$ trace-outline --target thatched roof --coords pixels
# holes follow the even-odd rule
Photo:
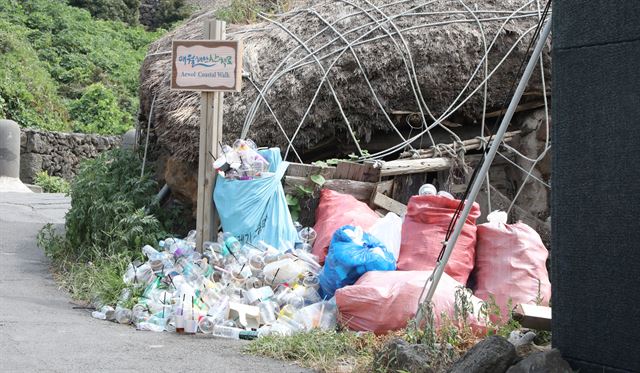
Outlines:
[[[535,2],[525,7],[498,33],[505,17],[529,1],[523,0],[416,1],[372,1],[376,6],[385,6],[376,11],[364,0],[320,1],[311,8],[297,8],[283,15],[270,17],[274,22],[228,27],[228,39],[243,39],[245,47],[244,69],[254,83],[262,88],[274,71],[289,67],[305,57],[311,63],[292,69],[278,78],[265,93],[266,100],[289,136],[293,135],[315,94],[323,75],[317,64],[300,45],[299,40],[308,40],[305,44],[311,50],[323,49],[317,54],[326,69],[346,44],[337,35],[336,30],[351,42],[362,36],[365,42],[352,46],[384,110],[404,134],[411,130],[402,117],[391,115],[392,111],[418,112],[418,105],[411,88],[411,80],[403,60],[405,45],[410,49],[418,83],[428,109],[438,118],[458,96],[484,55],[483,35],[476,18],[480,19],[487,43],[497,38],[489,54],[488,68],[493,69],[521,35],[534,26],[538,20]],[[152,100],[156,98],[152,121],[158,147],[178,159],[192,161],[197,160],[200,97],[197,93],[171,91],[169,87],[170,71],[170,50],[171,39],[201,39],[202,20],[214,14],[204,12],[151,45],[141,72],[141,121],[146,124]],[[342,108],[363,148],[367,148],[370,141],[382,139],[387,142],[400,141],[375,100],[351,51],[347,50],[329,71],[328,78]],[[328,87],[324,83],[294,143],[301,153],[320,147],[336,147],[341,144],[353,144],[338,106]],[[487,103],[488,110],[501,108],[527,48],[532,33],[528,33],[489,81]],[[225,95],[225,138],[238,138],[251,106],[259,95],[249,79],[243,79],[243,92]],[[257,110],[248,135],[260,145],[284,145],[286,141],[267,106],[262,103]],[[482,115],[483,98],[481,89],[449,119],[466,124],[477,123]],[[407,13],[394,18],[394,25],[385,23],[381,30],[379,23],[384,20],[380,12],[392,16]],[[531,80],[530,90],[541,94],[539,74]],[[481,84],[484,66],[472,82],[467,93]],[[325,22],[336,23],[310,40],[312,36],[327,26]],[[366,13],[348,16],[359,11],[358,7],[371,10]],[[400,29],[403,40],[396,33]]]

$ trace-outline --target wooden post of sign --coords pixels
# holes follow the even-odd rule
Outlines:
[[[213,162],[212,153],[217,159],[219,152],[218,142],[222,142],[223,128],[223,92],[218,91],[214,92],[201,92],[200,132],[199,155],[198,186],[197,215],[196,231],[197,247],[202,253],[204,242],[214,240],[219,228],[219,218],[213,202],[213,192],[215,185],[216,175],[211,166]],[[224,40],[226,35],[226,25],[225,21],[205,20],[203,27],[204,40]]]

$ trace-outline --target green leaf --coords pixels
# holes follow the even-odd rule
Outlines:
[[[313,194],[313,189],[310,188],[305,186],[297,186],[297,189],[301,192],[306,195],[310,195]]]
[[[312,175],[309,177],[311,181],[318,185],[319,186],[323,186],[326,181],[324,177],[322,175],[318,174],[316,175]]]
[[[295,197],[289,194],[287,194],[286,197],[287,205],[292,206],[299,206],[299,200]]]

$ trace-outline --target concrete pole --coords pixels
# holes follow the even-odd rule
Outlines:
[[[136,143],[136,129],[132,129],[128,131],[122,136],[122,139],[121,148],[131,150],[135,150],[137,144]]]
[[[0,120],[0,176],[12,178],[19,178],[20,166],[20,128],[16,122],[9,120]]]
[[[20,127],[14,121],[1,119],[0,122],[0,192],[22,192],[29,193],[32,191],[19,180],[20,169]]]

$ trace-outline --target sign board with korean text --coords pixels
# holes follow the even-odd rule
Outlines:
[[[172,66],[171,89],[191,91],[233,91],[237,92],[241,91],[242,73],[242,41],[184,40],[173,40],[172,45]]]

